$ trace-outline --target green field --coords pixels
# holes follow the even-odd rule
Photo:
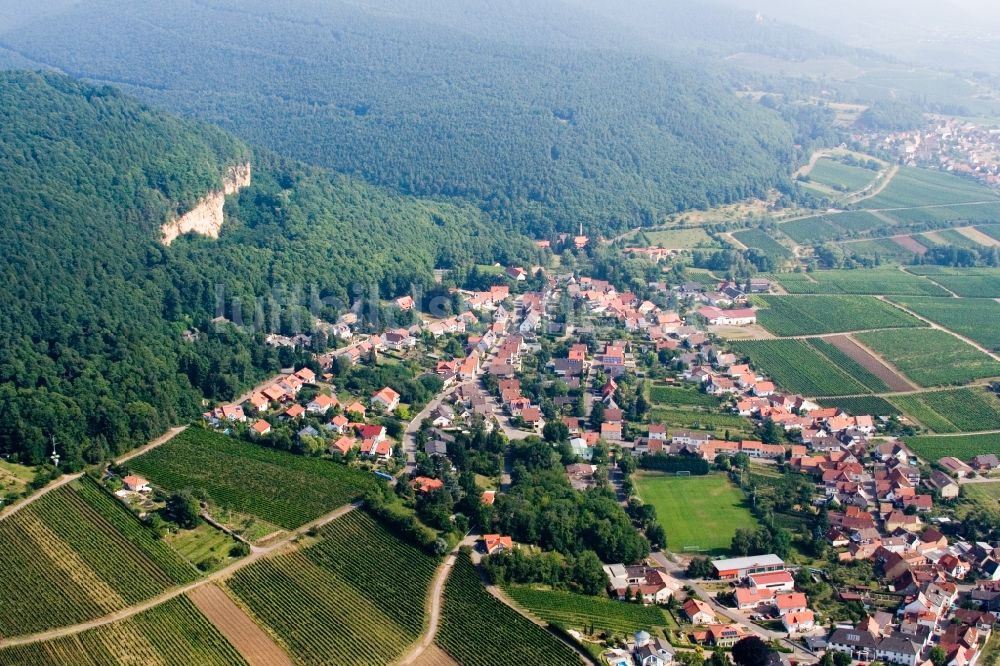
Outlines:
[[[780,224],[781,231],[798,243],[804,245],[818,244],[826,241],[838,239],[846,235],[845,231],[833,224],[831,219],[824,217],[809,217]]]
[[[882,214],[895,220],[900,224],[907,227],[922,228],[930,227],[939,229],[951,227],[990,224],[1000,220],[1000,202],[990,202],[981,204],[946,206],[940,206],[892,210]]]
[[[961,494],[969,503],[973,504],[978,508],[982,508],[1000,519],[1000,483],[979,483],[975,484],[967,484],[962,486]]]
[[[467,554],[461,552],[445,586],[440,625],[434,641],[462,666],[497,666],[503,664],[543,664],[557,666],[578,666],[581,662],[577,654],[545,630],[534,624],[488,593]]]
[[[653,403],[663,405],[674,405],[713,408],[718,407],[721,403],[719,398],[693,389],[661,385],[654,385],[649,388],[649,400]]]
[[[644,230],[644,234],[652,246],[658,246],[670,249],[686,249],[698,247],[719,247],[719,243],[714,240],[702,227],[691,227],[680,229]]]
[[[912,250],[906,248],[889,238],[872,238],[874,239],[846,242],[841,245],[845,252],[864,258],[878,259],[882,263],[908,264],[913,262],[915,254]]]
[[[232,562],[236,559],[231,557],[230,552],[239,542],[224,532],[211,526],[205,522],[201,522],[196,528],[188,530],[184,529],[171,532],[164,539],[167,544],[189,562],[206,572],[213,571]]]
[[[247,663],[240,654],[186,597],[180,596],[127,619],[72,635],[17,647],[0,648],[0,662],[6,666],[33,666],[163,664],[174,666],[239,666]]]
[[[749,419],[733,414],[717,412],[654,408],[650,412],[650,421],[656,423],[661,423],[672,428],[678,428],[717,431],[729,430],[733,432],[748,433],[753,429],[753,424]]]
[[[791,257],[793,255],[790,250],[778,242],[767,232],[759,228],[733,232],[732,236],[745,245],[750,248],[756,248],[762,251],[766,255],[771,257],[778,263]]]
[[[995,298],[1000,297],[1000,269],[992,268],[956,268],[932,266],[914,266],[906,268],[910,272],[926,276],[958,295],[972,299]]]
[[[682,477],[658,473],[642,472],[634,477],[637,490],[643,501],[655,507],[658,519],[665,529],[669,548],[679,553],[690,547],[712,555],[727,554],[733,537],[738,528],[753,528],[757,523],[745,505],[743,493],[722,474]]]
[[[861,333],[854,336],[862,343],[869,347],[911,379],[922,386],[932,386],[964,384],[977,379],[1000,376],[1000,363],[971,346],[944,331],[933,329],[895,329],[868,333]]]
[[[990,298],[910,298],[894,297],[894,301],[914,312],[952,331],[972,340],[991,350],[1000,350],[1000,303]]]
[[[826,219],[837,227],[852,235],[867,233],[876,229],[880,229],[892,226],[885,221],[874,215],[865,211],[848,211],[841,213],[827,216]]]
[[[197,571],[161,541],[121,504],[88,478],[47,493],[17,513],[0,522],[0,570],[11,574],[0,577],[0,596],[4,601],[4,612],[0,613],[0,635],[14,636],[86,621],[153,597],[170,587],[197,579]]]
[[[900,414],[900,410],[884,398],[873,396],[860,396],[858,397],[828,398],[819,401],[820,406],[826,408],[833,407],[841,409],[852,415],[892,416]]]
[[[833,344],[822,338],[810,338],[806,341],[841,370],[875,393],[889,392],[889,387],[876,375],[856,361]]]
[[[878,172],[863,168],[845,164],[838,160],[827,158],[820,158],[809,172],[810,181],[825,185],[839,192],[849,193],[863,189],[877,178]]]
[[[652,632],[655,627],[667,627],[671,622],[661,608],[621,602],[602,596],[589,596],[563,591],[537,588],[525,585],[511,585],[504,588],[507,595],[519,605],[541,619],[569,629],[588,630],[593,623],[595,635],[604,632],[610,634],[631,635],[640,630]]]
[[[996,453],[1000,448],[1000,434],[981,434],[979,435],[956,435],[907,437],[903,439],[912,449],[916,453],[926,460],[935,461],[944,456],[952,456],[965,460],[979,454]]]
[[[165,444],[129,462],[128,467],[150,479],[153,484],[170,490],[203,489],[214,503],[224,508],[259,517],[287,529],[295,528],[357,498],[377,482],[370,474],[327,460],[296,455],[248,443],[201,428],[190,428]]]
[[[773,276],[789,293],[798,294],[908,295],[921,296],[949,296],[946,291],[924,278],[890,268],[874,269],[836,270],[815,271],[810,273],[780,273]]]
[[[973,181],[946,173],[915,168],[903,167],[883,191],[871,198],[861,201],[859,205],[866,209],[897,208],[954,204],[994,200],[998,197],[992,190]]]
[[[758,322],[777,336],[798,336],[884,328],[916,327],[925,326],[919,320],[891,305],[871,296],[815,295],[811,296],[764,296],[754,297],[755,301],[766,306],[758,311]]]
[[[1000,429],[1000,402],[995,395],[980,388],[962,388],[891,397],[891,401],[907,414],[935,433],[973,432]]]
[[[755,368],[771,377],[783,389],[808,396],[837,396],[865,394],[872,392],[856,379],[840,369],[826,357],[805,341],[797,339],[738,341],[731,344],[734,351],[748,357]]]
[[[425,600],[438,560],[393,535],[361,510],[355,510],[320,529],[319,542],[300,551],[261,560],[239,571],[225,584],[267,629],[279,638],[303,665],[392,663],[419,636],[424,626]]]

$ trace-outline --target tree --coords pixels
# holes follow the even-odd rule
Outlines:
[[[771,650],[763,640],[756,636],[749,636],[740,640],[733,646],[732,655],[735,662],[738,666],[766,666]]]
[[[783,440],[783,433],[781,427],[769,417],[764,419],[756,429],[756,434],[761,441],[766,444],[780,444]]]
[[[947,661],[947,652],[939,644],[931,650],[929,657],[930,661],[936,666],[943,666]]]
[[[731,666],[730,660],[725,650],[721,647],[716,647],[713,651],[710,660],[709,659],[711,666]]]
[[[603,569],[603,564],[595,552],[591,550],[586,550],[577,557],[573,569],[573,580],[579,585],[582,592],[594,596],[604,590],[607,584],[607,577]]]
[[[179,526],[185,529],[192,529],[198,526],[201,520],[200,515],[200,503],[188,492],[179,492],[170,495],[166,501],[165,512],[167,518]]]
[[[604,421],[605,407],[603,401],[598,400],[593,403],[590,415],[590,424],[593,429],[600,430],[601,423]]]
[[[709,578],[713,573],[713,567],[708,557],[697,557],[692,559],[687,568],[686,573],[689,578]]]
[[[853,659],[852,661],[851,655],[846,653],[837,651],[833,656],[834,666],[851,666]]]
[[[549,442],[560,442],[568,440],[569,436],[569,430],[567,425],[560,420],[549,420],[544,426],[542,432],[544,439]]]

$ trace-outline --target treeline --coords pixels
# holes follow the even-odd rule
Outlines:
[[[679,456],[663,454],[646,454],[639,457],[639,468],[673,473],[678,472],[688,472],[694,475],[705,475],[710,472],[710,464],[704,459],[692,456]]]

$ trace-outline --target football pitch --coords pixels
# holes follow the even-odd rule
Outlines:
[[[640,472],[633,477],[642,501],[654,505],[658,519],[666,532],[668,549],[678,553],[706,555],[727,555],[732,538],[738,528],[755,528],[757,524],[751,513],[744,505],[744,494],[722,474],[702,476],[677,476],[665,473]]]

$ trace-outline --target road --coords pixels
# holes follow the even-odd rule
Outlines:
[[[123,620],[153,608],[201,587],[228,578],[241,569],[290,545],[313,528],[318,528],[356,509],[361,503],[355,503],[343,506],[300,527],[270,546],[261,549],[207,576],[189,584],[167,590],[159,595],[138,604],[117,611],[106,616],[78,624],[28,635],[4,638],[3,643],[4,647],[30,644],[78,634],[84,631]]]
[[[672,575],[691,587],[704,600],[710,603],[717,614],[724,617],[733,623],[738,624],[765,640],[778,640],[794,651],[789,657],[799,663],[811,663],[817,660],[815,656],[803,650],[794,643],[788,640],[786,633],[768,630],[750,621],[738,611],[725,607],[715,600],[713,593],[705,588],[699,580],[687,578],[685,569],[668,558],[664,552],[657,551],[650,554],[656,563],[665,568]]]

